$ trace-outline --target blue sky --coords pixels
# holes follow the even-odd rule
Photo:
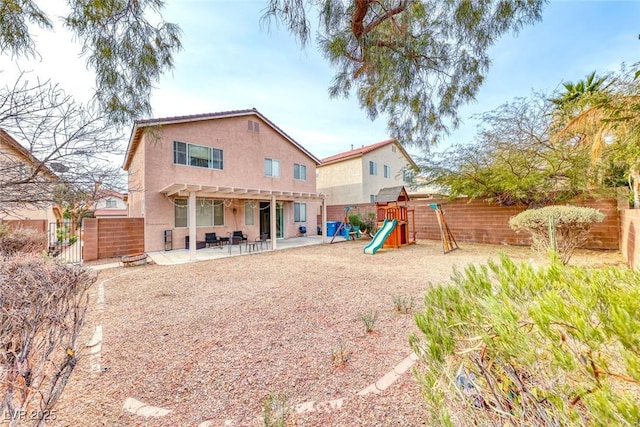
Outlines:
[[[176,56],[175,69],[163,77],[154,91],[152,101],[155,117],[203,113],[255,107],[319,158],[383,140],[389,137],[383,115],[372,123],[354,99],[329,99],[327,89],[334,73],[313,43],[302,51],[295,39],[283,30],[272,26],[269,32],[258,23],[267,0],[166,0],[165,19],[179,24],[182,28],[184,50]],[[516,36],[506,35],[491,50],[492,65],[476,102],[460,110],[464,125],[437,148],[442,148],[452,142],[472,142],[476,124],[470,115],[491,110],[515,97],[529,95],[532,90],[553,91],[564,81],[577,81],[594,70],[600,73],[616,70],[622,62],[632,63],[640,60],[640,25],[640,1],[551,1],[545,8],[542,22],[524,29]],[[22,69],[33,69],[43,77],[50,77],[79,98],[88,97],[93,86],[93,77],[88,73],[70,34],[40,35],[38,45],[42,57],[40,61],[20,62]],[[0,57],[0,69],[5,70],[5,79],[9,78],[16,65],[10,57]],[[57,0],[46,7],[55,13],[64,11],[64,4]]]

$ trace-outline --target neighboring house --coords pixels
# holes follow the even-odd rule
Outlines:
[[[345,152],[322,159],[321,164],[318,168],[317,185],[317,191],[327,194],[327,204],[332,205],[371,203],[375,203],[375,197],[382,188],[408,185],[408,175],[417,169],[417,165],[398,141],[394,139],[389,139],[384,141]]]
[[[57,176],[3,129],[0,129],[0,220],[46,220],[50,222],[56,221],[56,212],[59,216],[59,210],[54,207],[52,196],[53,187],[58,180]],[[35,173],[34,178],[29,178]]]
[[[185,247],[185,235],[191,240],[203,241],[207,232],[215,232],[218,237],[225,237],[234,230],[242,230],[251,241],[263,234],[268,234],[273,244],[276,238],[286,238],[300,235],[300,227],[306,227],[307,234],[315,234],[317,227],[316,214],[323,201],[323,195],[316,193],[316,170],[319,160],[297,142],[255,109],[136,121],[130,137],[123,168],[128,172],[129,180],[128,204],[130,217],[145,217],[145,251],[165,250],[165,234],[171,234],[173,249]]]
[[[94,216],[97,218],[122,218],[128,216],[128,207],[126,201],[126,195],[121,193],[109,190],[103,190],[99,193],[99,197],[95,204],[93,211]]]

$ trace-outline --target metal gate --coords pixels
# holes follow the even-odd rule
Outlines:
[[[81,222],[77,222],[66,220],[49,224],[48,237],[48,254],[63,263],[73,263],[82,264],[82,243],[83,239]]]

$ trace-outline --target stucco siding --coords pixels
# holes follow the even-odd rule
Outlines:
[[[173,184],[228,187],[311,193],[316,193],[315,161],[257,116],[242,116],[164,125],[153,130],[155,138],[142,137],[139,148],[131,162],[131,167],[145,171],[143,191],[134,196],[130,195],[130,211],[133,216],[140,215],[145,217],[145,250],[161,250],[164,246],[164,230],[173,230],[173,248],[184,248],[184,238],[190,231],[185,227],[176,228],[174,199],[162,194],[161,190]],[[222,195],[213,198],[224,202],[224,225],[219,226],[197,227],[197,240],[203,240],[206,232],[217,232],[221,237],[234,230],[242,230],[252,240],[260,235],[260,208],[257,200],[254,204],[254,225],[246,225],[245,220],[245,200],[251,200],[251,194],[244,197],[236,192],[226,197]],[[174,164],[174,141],[218,149],[223,151],[223,169],[216,169],[178,164]],[[283,202],[283,237],[297,236],[300,224],[316,232],[316,212],[319,208],[320,202],[300,201],[307,204],[307,221],[303,223],[293,223],[293,202]],[[265,176],[265,159],[277,160],[279,164],[279,177]],[[294,179],[294,164],[304,165],[306,169],[306,180]],[[248,121],[257,122],[259,131],[249,129]],[[144,199],[144,214],[141,213],[142,196]]]
[[[394,144],[389,144],[352,158],[319,166],[318,191],[327,194],[328,205],[343,204],[354,204],[369,203],[372,195],[376,195],[381,188],[404,185],[402,170],[408,166],[409,162],[400,149]],[[375,162],[377,171],[376,175],[370,175],[370,161]],[[384,166],[388,166],[390,170],[390,175],[387,179],[384,175]]]
[[[381,188],[391,187],[405,185],[402,170],[408,166],[408,162],[402,153],[394,144],[390,144],[364,155],[362,160],[365,176],[363,190],[363,199],[360,203],[365,203],[370,202],[370,195],[377,195]],[[369,175],[369,162],[372,161],[377,165],[377,175]],[[390,175],[388,178],[384,176],[384,166],[390,167]]]
[[[363,176],[363,166],[361,157],[351,159],[318,167],[317,187],[317,191],[321,193],[327,194],[327,201],[328,205],[337,204],[349,203],[362,198]]]

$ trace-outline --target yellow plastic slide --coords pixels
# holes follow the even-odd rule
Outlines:
[[[369,254],[375,254],[376,251],[381,248],[392,230],[396,227],[397,222],[396,218],[391,221],[385,219],[381,227],[377,232],[370,243],[366,245],[364,249],[364,253]]]

